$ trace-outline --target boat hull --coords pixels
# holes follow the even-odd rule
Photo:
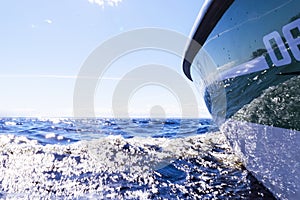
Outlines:
[[[208,34],[205,27],[210,18],[204,15],[210,12],[208,8],[201,18],[202,22],[197,22],[198,26],[194,32],[193,39],[200,43],[199,48],[194,48],[190,43],[188,47],[183,65],[185,74],[194,81],[198,89],[203,95],[208,108],[214,119],[219,126],[221,131],[226,135],[234,150],[239,154],[245,165],[278,199],[300,199],[300,124],[300,1],[270,0],[262,2],[257,0],[249,1],[231,1],[220,17]],[[204,41],[198,40],[200,32],[204,32],[207,36]],[[214,0],[209,7],[213,9]]]

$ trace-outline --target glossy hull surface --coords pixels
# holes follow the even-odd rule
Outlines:
[[[190,44],[186,53],[186,58],[183,65],[185,74],[194,81],[198,88],[203,94],[208,108],[221,130],[225,133],[236,153],[240,155],[246,167],[277,197],[281,199],[300,199],[300,88],[300,0],[269,0],[262,2],[257,0],[251,1],[225,1],[224,11],[217,20],[206,16],[210,9],[215,9],[212,5],[219,1],[208,2],[209,7],[200,19],[194,32],[193,39],[200,43],[200,48],[195,48]],[[215,20],[213,28],[206,28],[210,19]],[[199,40],[201,33],[208,36],[203,40]]]

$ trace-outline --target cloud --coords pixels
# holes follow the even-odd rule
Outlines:
[[[110,7],[119,6],[117,5],[123,1],[121,0],[87,0],[90,2],[88,3],[95,4],[96,4],[102,7],[104,7],[105,5],[112,6]]]
[[[53,21],[49,19],[45,19],[44,22],[48,24],[52,24],[53,22]]]

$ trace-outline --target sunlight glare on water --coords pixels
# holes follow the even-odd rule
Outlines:
[[[5,118],[0,121],[1,128],[0,145],[1,152],[0,157],[0,198],[14,198],[31,199],[35,197],[44,198],[75,198],[84,199],[105,198],[148,199],[177,198],[192,199],[196,198],[207,199],[224,199],[233,198],[237,199],[262,198],[270,195],[242,166],[239,160],[231,151],[224,135],[219,132],[206,133],[212,126],[209,120],[197,120],[183,121],[172,119],[166,121],[143,119],[132,119],[128,125],[132,133],[137,129],[140,135],[129,135],[117,127],[120,121],[111,119],[84,119],[80,120],[66,119],[37,119]],[[141,132],[141,127],[154,126],[157,124],[165,124],[158,131],[164,131],[157,135],[154,128],[151,128],[152,134],[145,132],[146,136]],[[190,134],[187,127],[178,134],[174,134],[181,123],[198,129],[196,133]]]

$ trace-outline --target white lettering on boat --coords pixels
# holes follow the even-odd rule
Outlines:
[[[289,64],[293,61],[283,40],[283,39],[277,31],[274,31],[269,34],[263,37],[263,41],[266,48],[274,65],[278,67],[281,66]],[[294,58],[298,61],[300,61],[300,49],[299,51],[300,43],[300,39],[299,35],[300,29],[300,19],[298,19],[294,21],[284,26],[283,25],[282,32],[284,37]],[[295,35],[294,37],[293,33],[297,33],[296,37]]]

